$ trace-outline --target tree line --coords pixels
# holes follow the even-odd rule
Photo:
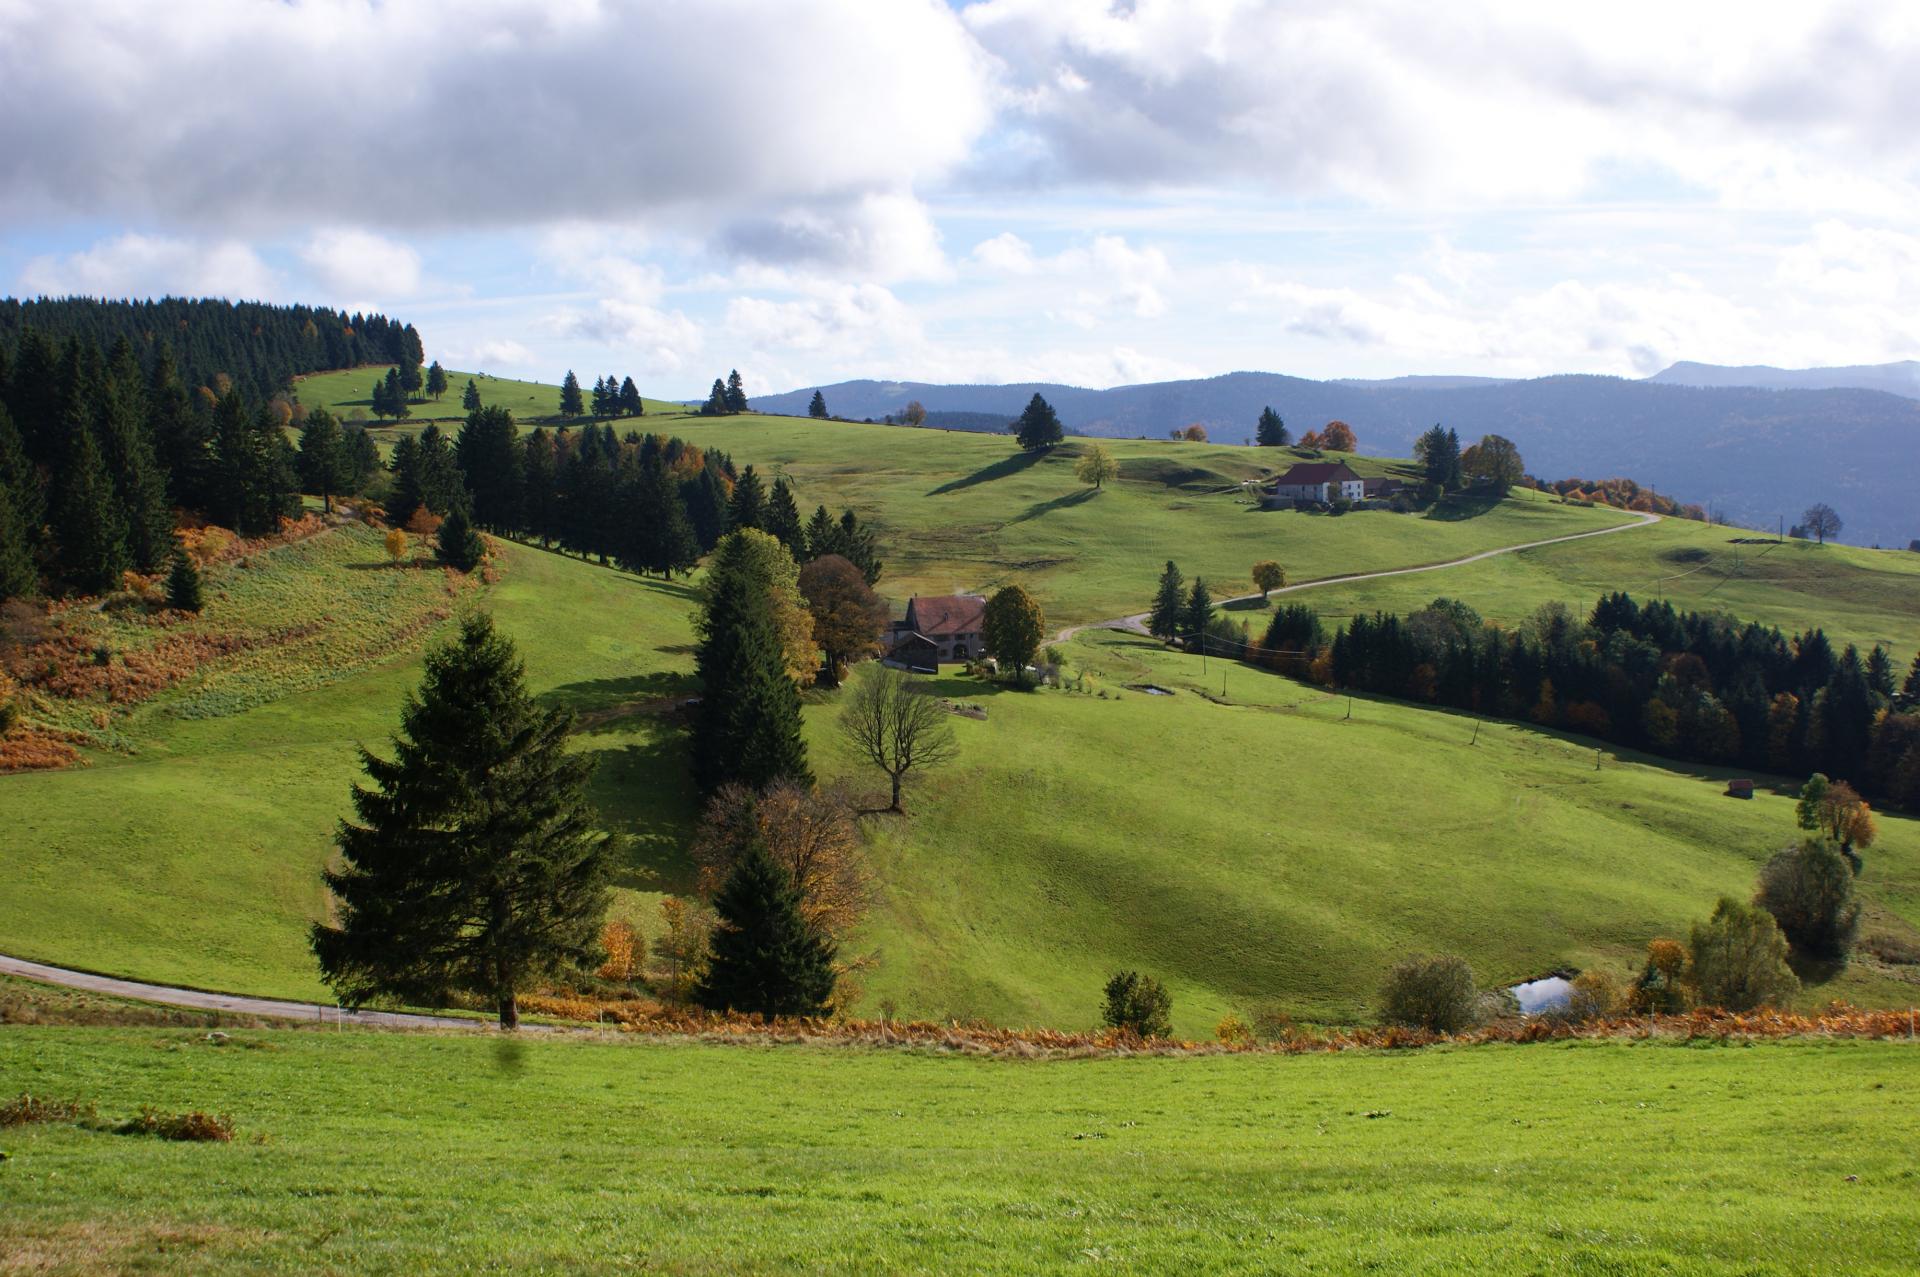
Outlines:
[[[1584,619],[1560,603],[1546,603],[1514,630],[1485,622],[1466,604],[1442,598],[1416,613],[1358,615],[1327,640],[1318,617],[1302,604],[1280,608],[1259,641],[1242,647],[1222,635],[1218,649],[1331,685],[1563,728],[1669,757],[1788,773],[1822,772],[1880,801],[1920,810],[1920,655],[1901,677],[1885,647],[1837,649],[1818,627],[1797,635],[1716,613],[1679,611],[1664,600],[1641,604],[1622,591],[1603,595]]]

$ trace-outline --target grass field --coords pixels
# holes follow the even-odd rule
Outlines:
[[[1096,631],[1069,645],[1070,668],[1086,667],[1116,700],[1058,692],[1022,695],[955,677],[941,690],[987,707],[985,722],[957,720],[963,756],[910,801],[914,820],[880,827],[876,848],[885,893],[866,939],[882,959],[869,980],[868,1006],[890,999],[905,1013],[1087,1028],[1097,1021],[1099,988],[1112,969],[1137,966],[1168,982],[1179,1032],[1208,1037],[1220,1016],[1274,1000],[1294,1015],[1345,1021],[1369,1017],[1383,972],[1407,952],[1438,949],[1466,955],[1485,984],[1518,982],[1563,966],[1607,965],[1624,978],[1654,935],[1680,935],[1723,894],[1749,897],[1758,865],[1795,836],[1791,799],[1776,791],[1744,803],[1721,797],[1727,772],[1606,753],[1598,770],[1592,744],[1521,724],[1475,725],[1471,717],[1384,701],[1340,698],[1264,671],[1173,653],[1146,639]],[[1870,907],[1865,931],[1920,938],[1920,822],[1886,815],[1860,885]],[[1809,1005],[1842,996],[1863,1005],[1908,1005],[1920,999],[1920,968],[1883,965],[1863,954],[1842,976],[1807,990]],[[847,766],[818,710],[810,733],[816,759]],[[1170,698],[1123,690],[1146,681],[1179,691]]]
[[[420,651],[447,628],[444,623],[408,632],[355,672],[329,681],[325,653],[306,652],[280,682],[246,678],[250,666],[212,668],[203,682],[247,690],[248,699],[213,703],[214,716],[181,717],[208,700],[195,682],[163,695],[120,727],[118,751],[95,751],[86,768],[0,777],[0,800],[17,835],[8,851],[8,890],[0,895],[0,951],[149,979],[302,998],[324,996],[303,935],[324,902],[317,874],[357,772],[356,742],[384,749],[404,694],[418,681]],[[681,688],[691,672],[688,586],[647,581],[509,543],[501,548],[504,578],[464,601],[483,601],[519,646],[533,686],[550,700],[596,716]],[[629,839],[624,887],[645,892],[661,888],[657,867],[671,863],[692,809],[676,734],[654,715],[616,715],[579,738],[601,761],[594,795],[607,827]],[[224,567],[209,575],[206,623],[244,628],[263,619],[256,608],[299,588],[334,612],[353,602],[340,594],[404,576],[382,566],[377,534],[347,529],[256,557],[253,568]],[[346,669],[353,629],[341,614],[329,626]],[[422,568],[421,575],[437,591],[441,572]]]
[[[1463,600],[1490,619],[1515,623],[1546,599],[1560,599],[1584,611],[1604,592],[1623,589],[1642,601],[1661,598],[1682,609],[1726,611],[1739,618],[1773,624],[1792,634],[1818,625],[1838,641],[1889,645],[1902,666],[1920,646],[1920,553],[1798,541],[1769,545],[1737,545],[1733,539],[1754,534],[1670,518],[1651,528],[1518,553],[1438,573],[1323,587],[1301,593],[1298,599],[1338,622],[1356,612],[1416,610],[1441,595]]]
[[[508,408],[519,422],[558,417],[559,386],[448,370],[449,389],[441,399],[409,404],[412,422],[463,420],[462,393],[469,378],[474,380],[486,405]],[[387,364],[306,376],[295,381],[295,391],[300,401],[309,407],[325,407],[343,420],[356,413],[372,418],[370,391],[374,382],[385,375]],[[643,399],[648,414],[684,412],[683,405],[652,399]],[[593,379],[601,374],[583,370],[583,394],[590,395]],[[621,430],[630,423],[646,429],[643,422],[621,422]]]
[[[1611,1043],[1300,1056],[1013,1061],[885,1051],[240,1030],[223,1046],[185,1030],[0,1028],[0,1070],[7,1092],[81,1098],[115,1121],[145,1106],[229,1113],[239,1128],[233,1144],[177,1144],[60,1124],[0,1131],[0,1254],[22,1271],[258,1272],[880,1271],[1034,1273],[1066,1271],[1718,1274],[1907,1273],[1920,1261],[1920,1195],[1911,1153],[1920,1125],[1913,1047],[1903,1043],[1787,1042],[1741,1047]]]

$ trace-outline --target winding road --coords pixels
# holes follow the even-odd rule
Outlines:
[[[89,973],[0,955],[0,974],[112,996],[186,1008],[345,1026],[384,1028],[491,1028],[492,1020],[400,1012],[348,1010],[322,1004],[241,996],[146,983]]]
[[[1268,593],[1267,597],[1342,584],[1451,569],[1526,550],[1637,529],[1659,522],[1663,516],[1644,512],[1633,512],[1633,521],[1591,531],[1549,538],[1492,549],[1449,561],[1410,567],[1344,574],[1312,580],[1278,588]],[[1057,634],[1054,641],[1062,642],[1087,629],[1112,629],[1146,634],[1145,622],[1150,613],[1143,612],[1118,618],[1068,627]],[[1257,599],[1264,596],[1257,592],[1216,601],[1216,607]]]
[[[404,1012],[347,1010],[322,1004],[218,993],[121,979],[0,955],[0,973],[45,983],[158,1004],[263,1017],[377,1028],[491,1028],[492,1021]],[[1516,552],[1631,530],[1658,522],[1661,516],[1637,512],[1634,521],[1610,527],[1492,549],[1449,561],[1418,566],[1347,574],[1298,583],[1271,591],[1268,597],[1353,582],[1447,570]],[[1146,611],[1137,614],[1069,627],[1059,632],[1054,641],[1062,642],[1087,629],[1113,629],[1145,633]],[[1258,592],[1218,601],[1218,606],[1260,598]],[[546,1026],[522,1025],[533,1030]]]

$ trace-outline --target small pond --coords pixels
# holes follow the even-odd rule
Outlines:
[[[1569,1002],[1572,989],[1571,981],[1556,975],[1512,986],[1510,990],[1514,995],[1523,1014],[1532,1015],[1566,1006]]]

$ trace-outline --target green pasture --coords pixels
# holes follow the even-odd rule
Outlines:
[[[1908,1043],[1780,1042],[1744,1046],[1588,1043],[1305,1056],[1151,1057],[1026,1061],[878,1050],[244,1030],[219,1043],[201,1030],[0,1028],[1,1101],[23,1091],[95,1104],[102,1127],[148,1107],[229,1114],[238,1130],[230,1144],[179,1144],[63,1123],[0,1130],[0,1257],[24,1272],[832,1272],[1551,1273],[1773,1275],[1910,1273],[1920,1261],[1920,1085]]]

